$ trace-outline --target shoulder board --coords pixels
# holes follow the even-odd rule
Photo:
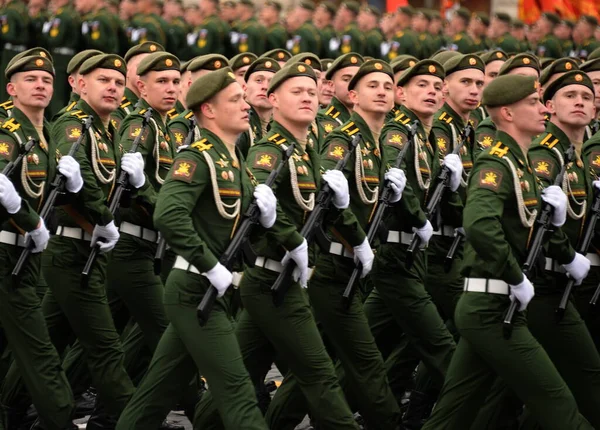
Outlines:
[[[449,124],[453,121],[453,118],[445,113],[447,112],[442,112],[440,116],[437,118],[441,121],[444,121]]]
[[[349,136],[352,136],[360,131],[353,121],[351,121],[344,125],[340,130]]]
[[[410,118],[405,115],[405,114],[401,112],[398,116],[395,117],[394,121],[397,122],[398,122],[404,125],[410,122]]]
[[[503,143],[499,141],[497,141],[493,147],[490,150],[489,154],[497,156],[499,158],[506,156],[509,151],[509,147],[505,145],[501,144]]]
[[[78,118],[79,119],[84,119],[88,117],[88,115],[81,110],[70,111],[71,116],[74,116]]]
[[[326,117],[327,116],[333,117],[335,118],[336,116],[334,115],[338,114],[339,116],[339,113],[335,107],[336,106],[331,105],[325,112]]]
[[[21,127],[20,123],[17,122],[14,117],[9,117],[11,118],[7,118],[2,124],[0,128],[8,130],[9,132],[14,133]]]
[[[167,112],[167,115],[169,119],[174,119],[178,114],[177,110],[174,108]]]
[[[120,104],[120,108],[124,108],[130,106],[131,104],[131,102],[124,97],[123,100],[124,100],[123,103]]]
[[[65,108],[65,111],[68,112],[72,111],[72,109],[76,106],[77,102],[74,101]]]
[[[140,115],[144,115],[146,113],[147,109],[141,109],[139,112]]]
[[[211,149],[213,146],[212,144],[208,144],[206,143],[207,139],[205,138],[201,140],[196,142],[191,145],[192,148],[196,149],[201,152],[207,150]]]
[[[193,117],[193,112],[190,111],[189,113],[184,116],[186,120],[187,119],[191,119],[192,115]]]
[[[551,149],[552,148],[560,141],[556,138],[550,133],[548,133],[540,143],[541,146],[545,146]]]
[[[267,138],[268,141],[273,143],[277,145],[280,145],[286,142],[288,140],[284,137],[283,137],[278,133],[276,133],[271,136]]]
[[[2,103],[0,103],[0,108],[7,110],[12,109],[14,108],[14,104],[12,100],[9,99]]]

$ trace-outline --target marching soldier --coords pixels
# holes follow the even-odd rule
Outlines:
[[[335,3],[325,0],[318,4],[315,10],[313,18],[314,25],[318,31],[321,39],[320,52],[316,52],[321,59],[332,56],[330,48],[330,44],[333,39],[334,46],[337,42],[336,32],[333,26],[334,18],[336,14],[337,6]]]
[[[501,50],[492,50],[481,55],[481,59],[485,65],[484,88],[496,78],[502,65],[508,60],[508,58],[505,52]],[[470,117],[473,122],[473,127],[476,129],[481,122],[489,116],[484,106],[480,103],[478,107],[470,113]]]
[[[574,56],[583,60],[586,60],[591,52],[600,47],[600,40],[596,40],[594,37],[594,32],[598,25],[598,21],[595,17],[588,15],[582,15],[576,25],[574,30],[577,34],[578,38],[581,42],[575,48]]]
[[[489,16],[486,13],[481,12],[473,14],[469,23],[469,27],[468,31],[473,40],[475,52],[481,51],[485,51],[489,50],[492,46],[492,42],[487,36],[490,24]]]
[[[331,102],[331,101],[335,95],[335,87],[332,81],[326,77],[326,73],[330,68],[334,61],[335,60],[328,58],[320,59],[320,60],[323,71],[322,75],[322,84],[321,88],[319,92],[319,104],[321,109],[326,108]],[[319,117],[316,119],[320,119]]]
[[[508,14],[500,12],[501,13],[496,13],[492,19],[491,27],[493,36],[495,39],[495,48],[501,50],[506,53],[509,54],[524,52],[520,47],[519,41],[510,33],[512,18]]]
[[[443,32],[443,23],[441,17],[440,12],[434,9],[431,13],[431,17],[429,27],[428,29],[431,36],[431,51],[436,52],[444,46],[445,44]]]
[[[421,57],[421,49],[416,34],[410,28],[411,19],[414,11],[411,6],[405,6],[398,9],[396,16],[396,23],[393,22],[394,16],[388,18],[384,17],[384,21],[391,21],[391,40],[388,35],[388,40],[382,53],[389,62],[393,61],[398,55],[411,55],[417,58]],[[386,36],[389,34],[385,29],[381,28]],[[398,31],[393,32],[397,27]]]
[[[554,26],[560,24],[560,18],[555,14],[551,12],[544,12],[535,25],[539,34],[540,40],[538,41],[535,53],[539,58],[545,57],[558,59],[563,56],[561,45],[559,41],[553,33]]]
[[[6,70],[9,62],[14,56],[26,50],[26,45],[29,41],[29,29],[30,19],[28,13],[26,4],[21,0],[5,0],[3,7],[0,10],[0,41],[2,48],[0,55],[0,70]],[[4,85],[0,85],[0,100],[6,100],[8,96],[7,91]]]
[[[364,61],[363,57],[356,53],[348,53],[337,58],[326,72],[326,79],[333,81],[335,95],[332,99],[331,104],[319,114],[319,120],[322,122],[326,135],[349,120],[352,107],[352,103],[348,94],[348,84]]]
[[[572,20],[562,19],[560,23],[554,28],[554,34],[558,39],[560,43],[563,54],[570,56],[574,50],[574,46],[572,36],[575,24]]]
[[[334,58],[353,52],[363,55],[365,50],[365,37],[358,27],[356,23],[360,8],[359,3],[350,0],[342,3],[338,9],[334,21],[334,27],[337,31],[338,35],[336,43],[338,47],[330,46],[330,53]]]
[[[189,28],[184,19],[183,4],[181,0],[169,0],[165,3],[163,17],[168,26],[167,41],[167,50],[172,53],[184,58],[187,47],[187,35],[189,32]]]
[[[588,75],[592,81],[594,87],[595,97],[596,116],[586,128],[584,142],[590,139],[600,131],[600,57],[581,64],[580,69]]]
[[[270,0],[265,3],[260,12],[260,17],[261,23],[266,29],[266,37],[265,50],[268,51],[279,48],[284,47],[287,41],[287,31],[280,22],[280,17],[282,9],[281,3],[275,0]]]
[[[526,36],[526,31],[525,24],[520,20],[516,19],[512,21],[512,25],[510,33],[517,41],[519,47],[517,52],[523,53],[528,52],[533,52],[529,41]]]
[[[431,35],[429,34],[428,29],[431,19],[429,11],[422,9],[418,9],[412,17],[411,24],[412,30],[417,34],[421,51],[421,58],[429,58],[435,51],[433,48]]]
[[[466,30],[471,17],[471,13],[468,9],[461,7],[455,11],[449,25],[452,36],[447,46],[447,50],[457,51],[463,54],[467,54],[474,53],[477,48],[474,43],[472,38],[467,34]]]
[[[287,50],[293,55],[305,52],[309,52],[316,53],[321,52],[324,41],[322,40],[320,32],[311,21],[312,16],[315,10],[315,6],[312,0],[303,0],[293,9],[288,13],[287,17],[286,26],[291,36],[286,45]]]
[[[82,18],[81,31],[82,47],[85,49],[95,49],[109,53],[118,51],[118,35],[108,14],[102,9],[102,5],[91,0],[87,0],[74,3],[77,12]]]
[[[447,374],[443,389],[432,415],[422,429],[468,429],[483,402],[495,375],[499,376],[517,394],[544,429],[562,429],[566,428],[589,429],[594,428],[579,412],[574,398],[545,351],[537,342],[529,330],[523,312],[534,295],[533,284],[521,271],[532,228],[539,211],[541,198],[553,207],[550,222],[560,228],[566,217],[566,197],[559,187],[549,187],[541,194],[527,152],[533,137],[544,131],[546,108],[540,103],[539,84],[536,77],[513,75],[496,78],[485,90],[483,101],[498,129],[494,145],[479,156],[469,179],[468,199],[464,212],[464,226],[467,239],[463,272],[466,277],[465,290],[456,307],[455,321],[461,337]],[[505,339],[501,323],[512,298],[520,303],[512,323],[512,337]]]
[[[404,71],[415,65],[418,61],[416,58],[408,55],[402,55],[397,57],[392,61],[391,65],[393,70],[394,76],[394,82],[398,82],[400,78]],[[400,112],[400,108],[403,103],[405,99],[403,92],[396,89],[394,96],[394,105],[388,113],[386,117],[386,123],[389,121],[394,119]]]
[[[226,55],[226,49],[229,43],[229,32],[225,30],[224,24],[218,16],[218,1],[214,0],[209,0],[201,2],[203,20],[198,28],[194,28],[192,32],[188,34],[187,39],[188,48],[184,58],[188,59],[192,59],[198,56],[212,53]]]
[[[568,58],[562,58],[552,62],[550,65],[543,69],[541,73],[539,82],[542,87],[542,93],[556,80],[566,73],[573,71],[580,70],[575,60]]]
[[[251,52],[260,55],[265,52],[265,30],[263,26],[259,24],[254,15],[254,2],[251,0],[241,0],[237,5],[238,13],[238,20],[236,26],[235,31],[231,33],[231,43],[234,54]]]
[[[62,429],[72,427],[73,395],[68,381],[60,366],[60,358],[52,345],[36,289],[41,267],[41,253],[47,246],[50,234],[37,212],[49,190],[43,186],[51,182],[58,171],[67,178],[66,186],[69,196],[80,191],[83,183],[78,163],[71,157],[64,156],[57,165],[55,155],[55,142],[50,139],[48,124],[44,119],[44,110],[49,104],[53,91],[54,69],[48,58],[32,54],[17,60],[5,72],[8,92],[14,103],[11,116],[0,126],[0,169],[15,160],[29,139],[36,139],[35,145],[10,177],[0,174],[0,216],[2,221],[0,240],[2,274],[0,284],[0,320],[16,364],[45,428]],[[19,406],[3,393],[2,400],[3,416],[8,418],[7,428],[15,428],[20,424],[18,416]],[[32,242],[32,253],[25,264],[18,280],[12,278],[11,273],[25,245],[25,231]]]
[[[165,291],[165,307],[170,323],[157,348],[147,374],[119,421],[117,429],[140,429],[156,428],[171,406],[171,402],[187,385],[198,370],[208,380],[226,429],[268,429],[257,406],[254,390],[241,359],[241,354],[228,313],[228,295],[223,297],[232,282],[232,273],[217,261],[226,247],[239,214],[247,210],[254,188],[248,175],[243,157],[235,147],[236,136],[248,128],[248,106],[244,100],[243,91],[228,67],[202,77],[193,83],[186,100],[201,127],[202,139],[179,152],[161,190],[154,216],[154,222],[178,256],[175,265],[168,278]],[[269,188],[258,186],[253,192],[261,210],[260,223],[268,229],[276,219],[276,202]],[[202,328],[197,322],[196,307],[211,284],[217,289],[219,297],[207,325]],[[201,201],[202,210],[197,210]]]
[[[230,59],[229,64],[234,73],[235,77],[239,84],[243,87],[245,84],[245,74],[248,69],[253,62],[258,59],[258,55],[251,53],[247,53],[243,54],[239,54],[235,56]]]
[[[141,44],[145,42],[154,42],[163,46],[167,45],[167,24],[156,12],[158,0],[145,0],[138,3],[138,13],[132,23],[134,28],[131,35],[131,40],[132,44]]]
[[[361,7],[357,20],[359,29],[365,36],[364,55],[377,59],[381,59],[381,45],[383,42],[383,36],[379,28],[378,23],[381,13],[379,9],[375,6],[370,5]]]

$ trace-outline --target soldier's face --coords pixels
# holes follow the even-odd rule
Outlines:
[[[592,71],[594,72],[589,72],[587,73],[590,78],[591,79],[594,86],[595,92],[595,105],[597,110],[596,114],[598,115],[600,112],[600,71]]]
[[[333,81],[325,79],[325,73],[322,73],[323,80],[320,87],[319,96],[319,104],[323,106],[330,105],[331,101],[335,94],[335,87]]]
[[[137,82],[139,79],[139,75],[137,75],[137,68],[139,63],[147,56],[151,54],[139,54],[133,57],[128,61],[127,66],[127,83],[129,88],[131,88],[139,97],[139,92]]]
[[[251,74],[246,84],[246,100],[253,107],[265,109],[271,109],[272,106],[267,96],[267,89],[275,73],[266,71],[260,71]]]
[[[405,106],[416,113],[423,116],[432,116],[438,111],[442,104],[444,83],[441,78],[428,75],[420,75],[412,78],[402,89],[405,96]]]
[[[111,69],[97,69],[81,77],[79,81],[81,96],[100,116],[108,115],[118,108],[121,102],[124,93],[125,85],[125,77],[118,71]]]
[[[53,86],[54,78],[50,73],[43,71],[28,71],[14,74],[7,86],[7,93],[13,98],[14,102],[17,107],[24,107],[42,109],[46,108],[50,102],[53,94]]]
[[[248,66],[244,66],[235,71],[235,77],[240,86],[245,87],[246,85],[244,78],[245,73],[248,69],[250,65],[250,63]]]
[[[237,83],[232,83],[220,92],[210,101],[202,105],[202,114],[212,119],[219,128],[229,133],[233,133],[238,134],[248,130],[250,126],[248,112],[250,107],[244,98],[244,92],[241,86]]]
[[[343,103],[351,107],[352,103],[349,98],[348,91],[348,85],[350,81],[358,71],[359,67],[355,66],[346,67],[339,70],[334,73],[332,80],[334,82],[335,92],[336,97]]]
[[[486,65],[485,70],[484,87],[485,87],[498,76],[498,73],[501,67],[504,63],[504,61],[493,61]]]
[[[552,99],[548,101],[546,105],[552,116],[552,121],[558,121],[559,125],[562,124],[573,127],[584,127],[589,124],[595,115],[594,93],[588,88],[582,85],[573,84],[565,87],[558,90]]]
[[[354,90],[350,91],[349,94],[355,109],[359,109],[365,112],[374,113],[386,114],[392,109],[394,100],[394,83],[391,77],[384,73],[380,72],[375,72],[364,76],[357,84]]]
[[[468,112],[477,108],[481,100],[484,84],[484,72],[474,69],[466,69],[451,74],[447,79],[449,100],[453,102],[454,107],[464,112]]]
[[[317,85],[315,81],[309,77],[303,76],[288,79],[277,88],[269,97],[272,104],[282,118],[289,122],[307,126],[316,118],[318,107],[318,98]]]
[[[175,106],[179,93],[181,78],[181,73],[176,70],[167,70],[163,71],[152,71],[143,76],[138,82],[138,87],[140,91],[140,95],[156,110],[163,115]]]

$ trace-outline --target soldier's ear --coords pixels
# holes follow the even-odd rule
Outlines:
[[[211,103],[207,102],[201,104],[200,108],[202,116],[207,118],[210,119],[214,119],[215,117],[214,111]]]
[[[278,102],[277,95],[276,97],[275,93],[271,93],[268,97],[269,101],[273,107],[273,108],[277,108],[279,107]]]
[[[14,84],[12,81],[9,81],[6,86],[7,92],[11,97],[13,97],[17,95]]]
[[[356,91],[357,90],[350,90],[348,93],[349,98],[352,103],[356,105],[358,101],[358,95]]]
[[[400,86],[396,86],[395,93],[396,98],[401,99],[405,99],[406,97],[404,89]]]
[[[87,86],[85,81],[83,77],[83,75],[78,75],[77,80],[77,85],[81,94],[87,94]]]
[[[501,118],[506,121],[511,122],[513,121],[513,116],[514,116],[512,111],[509,107],[503,106],[500,111]]]
[[[143,97],[147,96],[146,85],[145,81],[140,77],[137,74],[135,79],[136,80],[135,85],[137,88],[141,96]]]
[[[547,102],[546,100],[545,106],[548,110],[551,115],[555,115],[556,113],[556,109],[553,100],[548,100]]]

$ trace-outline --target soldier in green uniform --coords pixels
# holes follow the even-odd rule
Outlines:
[[[165,413],[169,411],[172,401],[187,385],[196,372],[200,371],[209,383],[226,429],[268,429],[257,406],[254,390],[244,367],[229,315],[229,295],[224,296],[232,281],[232,273],[218,262],[218,256],[225,250],[239,214],[247,208],[253,192],[261,211],[260,222],[267,229],[274,223],[276,203],[272,192],[266,187],[253,187],[242,156],[234,144],[237,135],[248,127],[247,105],[243,96],[243,90],[228,67],[199,78],[192,86],[186,100],[201,127],[202,139],[176,154],[174,164],[161,189],[154,215],[154,222],[178,256],[175,265],[168,278],[165,291],[165,307],[170,323],[158,346],[145,379],[119,420],[117,429],[139,429],[156,428]],[[217,287],[219,298],[205,327],[198,325],[195,308],[210,285]]]
[[[560,42],[553,33],[554,26],[560,24],[560,18],[555,14],[551,12],[544,12],[536,24],[536,28],[540,38],[535,49],[535,53],[539,58],[546,57],[558,59],[564,56]]]
[[[138,44],[150,41],[158,43],[164,46],[167,46],[168,40],[168,25],[164,19],[157,13],[158,5],[158,0],[143,0],[138,2],[138,11],[139,13],[134,21],[135,28],[132,34],[132,44]]]
[[[211,0],[207,0],[206,5],[202,1],[203,20],[199,27],[194,29],[187,37],[187,42],[188,48],[183,58],[188,59],[192,59],[198,56],[213,53],[227,55],[226,49],[229,42],[229,36],[228,31],[225,31],[224,24],[218,16],[218,2]]]
[[[431,20],[431,16],[428,10],[422,9],[418,9],[411,18],[411,29],[417,34],[421,52],[420,51],[421,58],[429,58],[438,48],[434,49],[432,42],[432,37],[429,31],[429,27]]]
[[[352,108],[352,103],[349,97],[348,90],[348,84],[364,62],[363,57],[356,53],[348,53],[336,59],[326,73],[326,79],[333,81],[335,90],[335,94],[329,106],[319,113],[319,120],[322,124],[327,135],[329,133],[349,120]]]
[[[49,49],[52,54],[56,72],[55,92],[51,102],[49,111],[51,116],[55,114],[66,105],[69,98],[70,88],[67,81],[67,76],[70,74],[67,69],[68,64],[76,53],[80,46],[80,31],[81,25],[79,16],[75,11],[68,0],[53,0],[53,8],[56,8],[53,14],[43,26],[43,30]]]
[[[417,58],[407,55],[401,55],[394,59],[391,64],[394,75],[394,82],[398,82],[404,71],[412,67],[418,62]],[[388,113],[386,117],[386,123],[394,119],[400,112],[400,108],[406,99],[401,87],[397,87],[394,96],[394,105]]]
[[[68,75],[68,82],[71,88],[68,104],[65,105],[53,116],[52,121],[56,120],[66,112],[73,110],[80,98],[79,80],[81,76],[79,73],[79,69],[86,60],[94,56],[102,54],[102,52],[97,50],[83,50],[75,55],[68,63],[66,71]]]
[[[381,45],[383,42],[383,36],[379,28],[378,24],[381,13],[377,7],[369,5],[361,7],[357,20],[359,30],[365,35],[364,55],[373,58],[378,59],[382,58],[381,51]]]
[[[562,58],[552,62],[550,65],[543,69],[541,73],[539,82],[542,87],[542,93],[556,80],[566,73],[573,71],[580,70],[575,60],[570,58]]]
[[[266,51],[265,46],[265,29],[257,20],[254,15],[255,11],[254,8],[255,6],[253,0],[240,0],[237,6],[239,19],[236,25],[235,31],[231,33],[231,42],[234,54],[251,52],[260,55]]]
[[[417,58],[421,58],[421,48],[419,44],[417,35],[411,30],[410,25],[414,11],[412,7],[406,6],[398,9],[396,16],[397,21],[394,26],[392,15],[392,30],[396,30],[391,36],[381,54],[390,62],[394,60],[398,55],[411,55]]]
[[[21,0],[5,0],[0,12],[0,46],[2,47],[0,55],[0,70],[6,70],[9,62],[15,55],[26,50],[26,45],[29,41],[29,29],[30,19],[27,10],[26,4]],[[0,100],[4,101],[8,96],[5,85],[0,85]]]
[[[588,75],[592,81],[595,93],[595,98],[596,116],[586,128],[584,139],[584,142],[588,140],[600,131],[600,57],[581,64],[580,69]]]
[[[276,48],[266,52],[260,56],[264,58],[269,58],[273,59],[278,62],[281,67],[284,67],[287,62],[291,59],[292,55],[290,52],[285,49],[280,48]]]
[[[121,101],[117,109],[111,113],[111,121],[114,127],[118,130],[123,119],[135,109],[139,99],[140,94],[137,85],[137,81],[139,77],[137,73],[137,69],[142,60],[149,55],[156,52],[160,52],[164,51],[163,45],[153,42],[145,42],[134,46],[128,50],[124,58],[127,64],[127,74],[126,87]]]
[[[484,78],[484,88],[496,78],[502,65],[508,60],[508,57],[504,51],[500,50],[493,50],[481,55],[481,58],[485,65]],[[480,104],[476,109],[472,111],[470,117],[473,122],[475,130],[482,121],[488,117],[488,114],[484,106]]]
[[[244,77],[246,72],[250,66],[258,57],[256,54],[250,53],[246,53],[244,54],[239,54],[235,56],[230,59],[229,64],[234,73],[239,84],[243,87],[245,83]]]
[[[476,52],[489,50],[493,45],[492,41],[487,36],[490,25],[490,18],[486,13],[482,12],[472,14],[469,25],[468,31],[472,38]]]
[[[513,54],[522,52],[519,41],[514,37],[510,33],[512,19],[508,14],[499,12],[493,15],[491,26],[495,44],[495,48],[503,51],[508,54]]]
[[[352,392],[346,393],[347,398],[354,398],[357,407],[368,424],[381,429],[402,429],[400,410],[388,384],[382,360],[363,310],[360,294],[355,295],[349,308],[345,307],[340,299],[355,265],[353,258],[361,261],[363,269],[361,277],[367,276],[373,261],[371,246],[366,239],[363,243],[353,248],[342,244],[346,239],[338,233],[330,231],[331,245],[329,251],[320,255],[308,291],[312,307],[345,371]],[[384,124],[386,114],[392,104],[395,86],[391,67],[379,60],[369,60],[363,64],[349,84],[350,97],[354,100],[355,109],[350,118],[342,127],[328,135],[321,154],[322,169],[334,169],[336,164],[348,150],[351,138],[360,132],[361,139],[343,172],[350,185],[350,208],[363,229],[367,229],[370,215],[374,209],[384,179],[391,181],[393,192],[392,203],[399,203],[406,181],[403,170],[388,167],[383,162],[386,158],[379,146],[378,136]],[[292,428],[288,418],[292,409],[300,417],[306,413],[308,408],[293,374],[288,374],[269,408],[269,421],[273,428]]]
[[[352,0],[342,2],[337,11],[334,21],[334,27],[337,32],[337,38],[332,44],[330,40],[330,53],[333,58],[353,52],[365,55],[365,35],[361,31],[357,25],[357,19],[360,9],[359,3]]]
[[[263,6],[260,12],[260,20],[266,31],[266,35],[265,50],[267,51],[279,48],[284,47],[288,39],[286,30],[280,22],[280,17],[282,9],[281,3],[275,0],[268,0]]]
[[[593,428],[579,412],[574,398],[545,351],[529,331],[524,311],[534,294],[533,284],[520,270],[525,259],[528,242],[542,199],[553,207],[550,222],[557,227],[561,226],[566,216],[566,197],[559,187],[549,187],[541,194],[527,152],[533,137],[544,131],[546,108],[540,103],[539,84],[534,76],[500,76],[485,89],[483,102],[498,128],[494,146],[479,156],[471,173],[463,223],[467,238],[463,272],[466,277],[464,293],[458,303],[455,318],[461,337],[449,369],[440,397],[431,417],[422,429],[459,429],[469,428],[497,374],[515,392],[545,429],[562,429],[566,428],[589,429]],[[513,320],[512,336],[508,339],[503,336],[502,322],[511,300],[519,300],[519,310]]]
[[[245,269],[240,288],[244,308],[238,320],[236,331],[246,366],[254,383],[260,382],[265,366],[270,367],[276,355],[289,366],[289,371],[294,374],[308,403],[312,415],[322,429],[358,429],[346,402],[312,315],[308,300],[302,288],[307,286],[309,267],[309,252],[306,240],[299,232],[308,212],[314,208],[315,198],[323,181],[329,184],[334,194],[330,218],[352,247],[364,242],[365,235],[353,214],[348,210],[349,198],[347,181],[340,170],[321,173],[319,157],[307,141],[308,128],[317,114],[318,100],[315,75],[313,69],[303,63],[293,63],[276,73],[269,86],[269,96],[274,108],[270,131],[260,142],[251,148],[248,155],[249,167],[258,182],[263,182],[277,165],[284,149],[291,143],[296,144],[294,153],[272,187],[278,198],[278,217],[273,227],[251,244],[259,256],[254,267]],[[269,288],[275,281],[285,262],[290,257],[296,264],[292,282],[281,306],[275,307]],[[195,425],[199,428],[208,428],[207,423],[219,419],[213,412],[211,396],[203,395],[197,410]],[[274,423],[275,417],[266,416],[270,428],[285,428]]]
[[[574,22],[566,19],[562,19],[558,25],[554,29],[554,34],[558,39],[561,45],[561,48],[564,56],[571,56],[574,52],[574,46],[572,36],[575,24]]]
[[[533,51],[529,42],[526,36],[526,31],[525,24],[520,20],[516,19],[512,21],[510,34],[517,40],[518,44],[518,52],[522,53],[529,52]]]
[[[473,40],[466,31],[471,17],[471,13],[468,9],[461,7],[455,11],[449,24],[449,28],[451,33],[451,37],[448,41],[446,48],[452,51],[457,51],[463,54],[467,54],[476,52],[477,48],[475,45]]]
[[[443,32],[443,23],[439,11],[433,10],[431,13],[431,17],[429,26],[428,30],[431,37],[431,48],[432,52],[436,52],[445,46],[445,42]]]
[[[600,48],[600,40],[597,40],[594,36],[594,32],[598,25],[599,24],[597,18],[589,15],[582,15],[576,25],[573,33],[577,33],[577,38],[582,41],[575,47],[574,56],[583,60],[587,59],[589,54],[598,48]]]
[[[315,10],[315,4],[310,0],[303,0],[293,9],[288,13],[287,18],[286,25],[291,37],[286,44],[286,49],[293,55],[305,52],[317,53],[322,52],[324,42],[319,31],[311,21],[312,16]]]
[[[167,36],[167,50],[180,58],[184,58],[187,48],[187,35],[190,29],[184,18],[183,5],[182,0],[169,0],[165,3],[163,17],[167,23],[168,27]]]
[[[333,64],[334,60],[329,58],[320,59],[320,60],[323,71],[322,76],[322,84],[321,88],[319,92],[319,104],[321,109],[326,108],[331,102],[331,101],[335,95],[335,87],[333,81],[327,78],[326,72],[330,69],[332,64]]]
[[[333,39],[334,46],[337,41],[336,33],[333,26],[333,22],[337,9],[337,5],[330,1],[326,0],[319,3],[315,10],[313,18],[314,25],[318,31],[321,39],[320,50],[319,52],[315,52],[321,59],[333,56],[330,50],[330,43]]]
[[[93,0],[82,0],[75,3],[76,12],[80,15],[82,21],[81,28],[81,47],[85,49],[96,49],[106,53],[118,52],[118,35],[112,21],[107,12],[100,7],[100,5]]]
[[[41,252],[45,249],[49,239],[49,233],[44,222],[37,213],[47,192],[43,184],[51,182],[58,171],[67,178],[67,192],[78,193],[83,185],[78,163],[71,157],[63,157],[57,167],[55,155],[55,142],[51,141],[47,123],[44,119],[44,110],[52,98],[54,71],[52,63],[45,57],[34,55],[18,59],[5,72],[8,92],[14,103],[11,117],[5,120],[0,127],[0,169],[16,159],[28,139],[35,138],[36,144],[10,178],[0,173],[0,216],[2,220],[0,235],[0,245],[2,264],[2,274],[0,284],[0,320],[15,361],[13,365],[18,366],[26,387],[46,428],[59,429],[70,428],[73,405],[73,395],[66,377],[60,366],[60,359],[51,342],[37,294],[36,289],[41,270]],[[19,408],[3,394],[0,427],[15,428],[19,425]],[[13,280],[11,273],[25,245],[25,231],[32,242],[32,253],[25,265],[18,281]]]

